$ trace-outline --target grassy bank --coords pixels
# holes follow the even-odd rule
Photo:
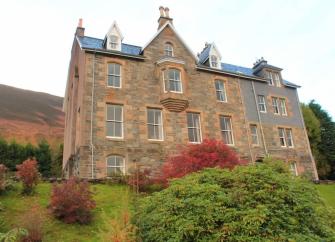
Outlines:
[[[53,218],[47,207],[49,203],[51,188],[51,184],[47,183],[42,183],[37,186],[37,193],[33,196],[22,196],[20,193],[20,186],[17,184],[17,189],[1,196],[1,202],[4,206],[4,210],[0,214],[3,218],[5,222],[4,226],[4,230],[9,230],[9,229],[20,225],[21,221],[22,215],[31,208],[32,205],[37,203],[41,208],[43,216],[45,220],[43,229],[44,235],[43,241],[72,241],[101,241],[101,231],[108,227],[104,223],[106,217],[111,218],[117,218],[121,213],[125,212],[130,213],[131,207],[130,208],[131,193],[126,186],[116,185],[105,185],[99,184],[91,186],[97,206],[94,211],[94,217],[93,222],[89,225],[66,224]]]

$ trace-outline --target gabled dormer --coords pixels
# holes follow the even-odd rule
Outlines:
[[[116,22],[114,21],[112,25],[106,35],[104,41],[104,47],[108,50],[110,50],[121,51],[123,36]]]
[[[278,67],[271,65],[269,65],[267,61],[262,57],[255,62],[253,68],[253,74],[267,79],[268,83],[270,86],[274,86],[281,87],[283,83],[282,76],[281,78],[281,73],[282,69]]]
[[[198,57],[199,59],[199,63],[203,65],[206,65],[212,68],[221,69],[221,55],[218,49],[214,43],[209,43],[211,44],[206,43],[205,46],[205,47]]]

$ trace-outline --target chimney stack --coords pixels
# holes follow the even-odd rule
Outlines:
[[[169,13],[169,9],[170,8],[161,6],[159,7],[160,15],[160,16],[158,20],[159,26],[158,24],[158,29],[160,29],[166,22],[170,22],[172,24],[173,19],[171,17],[170,19]]]
[[[83,26],[83,20],[81,17],[78,22],[78,25],[76,29],[75,35],[78,36],[84,36],[85,27],[84,29]]]

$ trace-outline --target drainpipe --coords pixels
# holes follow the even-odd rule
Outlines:
[[[257,97],[255,92],[254,81],[250,81],[252,82],[252,88],[255,102],[256,106],[258,119],[260,124],[260,128],[263,142],[263,144],[266,156],[268,156],[268,152],[266,144],[265,139],[262,123],[260,114],[258,105],[257,101]]]
[[[300,103],[297,90],[296,91],[296,100],[297,98],[299,112],[303,127],[306,141],[307,142],[308,150],[310,156],[312,161],[315,179],[317,182],[319,179],[316,166],[315,160],[311,150],[310,144],[306,129],[304,120],[300,106]]]
[[[94,103],[94,99],[95,81],[95,67],[96,55],[96,51],[95,49],[92,65],[92,73],[93,71],[92,78],[92,83],[91,102],[91,114],[90,133],[90,139],[91,157],[91,178],[94,179],[94,153],[93,134],[93,121]]]

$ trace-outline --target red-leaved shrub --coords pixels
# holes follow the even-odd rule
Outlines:
[[[149,186],[153,184],[153,181],[151,177],[150,178],[151,172],[151,170],[146,168],[147,169],[142,170],[138,168],[136,169],[135,169],[133,173],[128,177],[128,182],[127,180],[128,185],[132,186],[136,191],[137,192],[145,192],[148,190]]]
[[[73,177],[59,185],[54,184],[52,190],[50,207],[52,212],[55,217],[67,223],[73,223],[77,222],[82,224],[86,224],[90,222],[92,218],[91,210],[95,208],[96,205],[93,199],[93,194],[90,190],[89,185],[87,181],[81,181],[78,179]]]
[[[6,173],[7,169],[5,165],[1,164],[0,165],[0,193],[5,190],[6,186]]]
[[[247,162],[245,160],[241,160],[233,150],[228,146],[221,141],[205,139],[201,144],[188,144],[185,148],[181,150],[179,154],[168,157],[164,164],[162,168],[162,174],[158,181],[167,184],[168,179],[175,178],[179,178],[185,176],[186,174],[201,170],[201,169],[209,167],[214,167],[227,168],[231,169],[238,165],[246,164]]]
[[[23,184],[23,193],[27,194],[31,194],[38,182],[39,176],[37,165],[37,161],[34,159],[27,159],[20,165],[16,165],[17,170],[16,174],[17,178],[21,180]]]

